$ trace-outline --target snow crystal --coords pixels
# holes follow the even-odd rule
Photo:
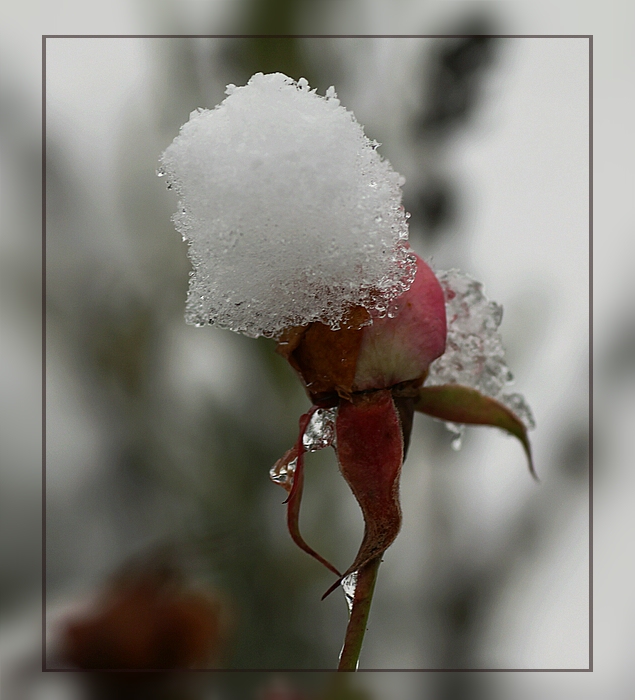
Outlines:
[[[448,333],[445,353],[431,364],[426,385],[458,384],[474,388],[506,405],[530,428],[534,428],[535,424],[530,408],[520,394],[503,394],[504,387],[513,383],[513,376],[506,364],[501,336],[498,330],[502,317],[503,310],[501,306],[488,300],[483,293],[481,283],[456,270],[435,272],[445,294]],[[451,425],[450,429],[457,434],[456,426]]]
[[[332,87],[323,98],[301,78],[297,83],[283,74],[257,74],[244,87],[228,86],[226,99],[213,110],[197,109],[162,156],[160,172],[180,196],[178,212],[173,218],[176,228],[189,243],[189,255],[193,265],[186,309],[186,321],[199,325],[213,324],[253,336],[277,337],[285,328],[320,320],[336,330],[351,305],[360,305],[383,314],[391,301],[410,287],[417,265],[406,246],[408,230],[400,189],[403,180],[379,154],[352,113],[341,106]]]

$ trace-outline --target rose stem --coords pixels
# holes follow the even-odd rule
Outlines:
[[[362,567],[358,572],[351,612],[345,635],[344,645],[339,660],[338,671],[356,671],[367,623],[381,557],[379,556]]]

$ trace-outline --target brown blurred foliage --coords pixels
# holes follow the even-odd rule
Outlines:
[[[141,568],[118,575],[101,595],[87,614],[66,622],[61,641],[61,657],[70,665],[83,669],[175,669],[210,668],[218,665],[226,644],[229,626],[226,606],[219,598],[208,592],[189,587],[181,573],[169,565],[152,568]]]

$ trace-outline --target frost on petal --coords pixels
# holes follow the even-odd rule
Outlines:
[[[254,336],[278,337],[285,328],[321,321],[336,330],[349,308],[357,305],[383,315],[392,300],[409,288],[417,268],[407,248],[407,220],[400,200],[402,179],[378,153],[351,112],[341,106],[332,88],[322,98],[303,80],[296,82],[280,73],[265,75],[258,73],[243,87],[229,86],[227,98],[213,110],[196,110],[161,157],[161,172],[180,197],[178,212],[173,218],[177,229],[188,242],[193,268],[186,309],[186,320],[199,325],[210,323]]]
[[[506,394],[503,389],[514,381],[505,359],[501,336],[498,330],[502,317],[502,307],[486,298],[482,290],[482,284],[457,270],[436,272],[445,295],[447,318],[447,340],[445,353],[431,364],[426,386],[456,384],[475,389],[485,395],[493,398],[508,408],[530,429],[536,426],[530,409],[523,397],[518,393]]]

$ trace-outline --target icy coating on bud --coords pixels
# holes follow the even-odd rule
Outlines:
[[[401,204],[402,177],[379,154],[352,113],[341,106],[332,87],[322,98],[301,78],[297,83],[281,73],[257,74],[243,87],[227,86],[228,97],[213,110],[196,110],[161,157],[160,172],[180,196],[178,213],[172,219],[188,245],[193,268],[186,309],[186,321],[195,324],[213,324],[253,336],[277,337],[286,328],[321,321],[336,330],[347,311],[356,304],[384,315],[390,301],[408,289],[416,272],[415,260],[406,247],[408,232],[406,215]]]
[[[435,272],[443,289],[446,303],[447,323],[447,340],[445,353],[431,364],[426,386],[457,384],[473,388],[507,406],[529,428],[534,428],[535,424],[531,411],[522,394],[503,394],[503,388],[513,382],[513,376],[505,361],[501,336],[498,330],[502,317],[503,310],[501,306],[488,300],[482,290],[482,284],[457,270]],[[458,434],[462,433],[460,427],[448,424],[449,429]]]

